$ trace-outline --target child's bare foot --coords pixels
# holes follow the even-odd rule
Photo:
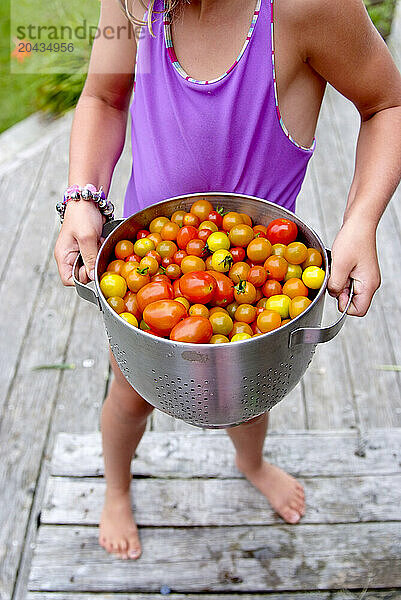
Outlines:
[[[293,524],[297,523],[305,513],[305,498],[303,488],[296,479],[279,468],[264,460],[258,468],[248,468],[243,466],[237,458],[236,463],[237,467],[245,476],[267,499],[275,511],[287,522]]]
[[[121,558],[126,559],[137,559],[141,554],[141,545],[139,539],[137,527],[132,513],[130,492],[112,490],[106,489],[105,501],[99,526],[99,543],[107,552],[115,554]]]

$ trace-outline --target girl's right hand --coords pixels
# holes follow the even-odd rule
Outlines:
[[[68,202],[62,227],[55,245],[54,255],[62,283],[66,286],[73,286],[72,270],[75,260],[80,251],[84,264],[79,271],[79,279],[82,284],[94,279],[94,269],[97,253],[104,240],[101,236],[103,225],[106,220],[94,203],[89,201],[76,201],[72,200]]]

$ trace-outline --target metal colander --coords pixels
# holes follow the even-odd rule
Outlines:
[[[334,326],[320,328],[329,269],[329,255],[317,234],[292,213],[263,199],[236,194],[209,193],[182,196],[160,202],[126,219],[106,224],[103,235],[107,237],[99,251],[95,268],[95,281],[85,286],[76,278],[82,259],[78,256],[74,268],[74,282],[79,295],[97,305],[102,312],[111,349],[122,372],[128,381],[146,401],[167,414],[199,427],[220,428],[236,425],[268,411],[288,394],[299,381],[310,363],[317,343],[331,340],[342,327],[348,306]],[[248,213],[255,222],[266,225],[273,219],[286,217],[297,223],[300,238],[306,245],[320,250],[326,275],[323,285],[306,311],[284,326],[267,334],[240,342],[225,344],[189,344],[156,337],[130,325],[110,307],[100,290],[99,281],[112,257],[116,243],[123,239],[135,239],[138,230],[146,227],[153,218],[160,215],[171,216],[175,210],[189,210],[194,201],[206,197],[214,206],[223,205],[224,209]]]

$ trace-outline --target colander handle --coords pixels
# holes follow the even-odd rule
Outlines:
[[[333,325],[322,328],[300,328],[290,333],[289,340],[289,347],[292,348],[297,345],[302,344],[316,344],[330,341],[332,339],[338,334],[344,324],[347,313],[348,310],[352,301],[354,284],[352,280],[351,281],[350,291],[347,305],[339,318]]]
[[[101,304],[97,294],[94,281],[92,281],[87,284],[81,283],[78,278],[79,274],[79,269],[83,264],[83,260],[81,255],[79,252],[74,263],[72,273],[73,281],[77,292],[80,297],[96,305],[101,311]],[[111,221],[104,224],[102,232],[102,237],[107,238],[114,229],[124,221],[124,219],[117,219],[112,221]]]

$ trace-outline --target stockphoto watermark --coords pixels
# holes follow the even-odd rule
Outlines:
[[[39,3],[26,0],[11,0],[10,39],[10,71],[15,74],[34,73],[38,74],[55,73],[73,74],[87,72],[93,42],[99,39],[111,45],[125,42],[132,43],[138,42],[144,32],[144,27],[132,25],[129,21],[124,25],[98,25],[99,15],[99,0],[85,1],[72,0],[68,3],[59,3],[55,0],[43,0]],[[121,66],[111,61],[102,61],[102,64],[97,66],[97,70],[103,72],[121,72]],[[128,65],[124,68],[129,71],[133,66]]]

